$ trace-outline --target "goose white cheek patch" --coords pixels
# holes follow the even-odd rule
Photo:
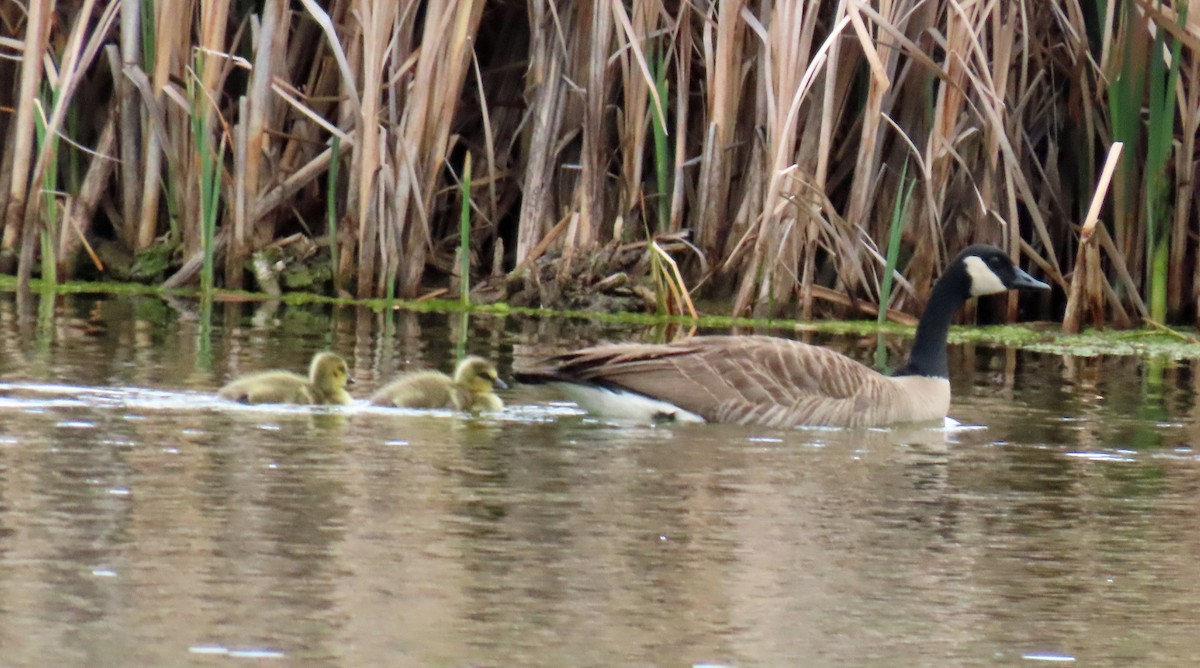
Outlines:
[[[971,256],[964,259],[967,271],[971,279],[971,287],[970,294],[974,297],[1005,292],[1008,288],[996,273],[992,271],[982,259],[976,256]]]

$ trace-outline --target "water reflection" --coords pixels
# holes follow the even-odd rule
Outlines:
[[[351,360],[361,398],[397,373],[422,366],[448,369],[460,348],[498,360],[503,372],[515,359],[592,341],[657,335],[588,323],[264,303],[162,301],[146,297],[56,296],[25,312],[0,294],[0,663],[7,665],[170,665],[224,658],[270,658],[344,665],[987,665],[1074,658],[1081,664],[1190,665],[1200,658],[1200,644],[1191,628],[1200,603],[1193,575],[1200,550],[1193,364],[1117,358],[1074,359],[962,345],[952,351],[957,430],[781,430],[720,426],[620,426],[598,422],[532,388],[515,388],[503,413],[481,417],[370,408],[243,407],[216,400],[212,392],[231,376],[264,368],[303,369],[314,350],[334,348]],[[880,351],[876,337],[836,339],[808,334],[866,362]],[[906,343],[888,338],[883,351],[894,365]]]

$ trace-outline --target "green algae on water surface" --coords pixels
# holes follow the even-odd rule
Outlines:
[[[1086,357],[1106,355],[1141,356],[1160,356],[1175,360],[1190,359],[1200,359],[1200,344],[1188,339],[1197,337],[1196,330],[1180,330],[1177,336],[1154,329],[1143,328],[1134,330],[1109,330],[1103,331],[1089,330],[1073,335],[1056,333],[1044,340],[1019,346],[1030,351]]]
[[[915,327],[867,320],[802,322],[794,320],[708,315],[695,319],[685,316],[666,316],[644,313],[562,310],[513,306],[503,303],[465,305],[457,300],[439,299],[411,300],[361,299],[297,292],[276,296],[260,293],[217,289],[213,294],[215,301],[276,301],[291,305],[363,306],[379,312],[398,310],[416,312],[465,313],[485,315],[514,315],[542,318],[580,319],[612,324],[649,325],[677,325],[711,330],[735,328],[863,336],[877,334],[913,336]],[[1087,331],[1073,335],[1060,333],[1054,324],[1030,324],[951,327],[949,342],[1007,346],[1036,352],[1087,357],[1105,355],[1160,356],[1172,359],[1200,359],[1200,335],[1193,329],[1168,332],[1158,329]],[[199,298],[197,289],[170,289],[131,283],[99,282],[68,282],[48,288],[56,294],[97,294],[166,296]],[[0,276],[0,291],[15,291],[15,277]],[[41,282],[35,279],[31,284],[35,292],[41,292]]]

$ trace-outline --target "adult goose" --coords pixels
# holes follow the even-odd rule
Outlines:
[[[225,399],[250,404],[275,403],[302,404],[326,404],[349,405],[353,400],[344,388],[353,382],[349,375],[347,363],[339,356],[331,352],[320,352],[313,357],[307,377],[287,371],[270,371],[248,375],[235,380],[220,389],[218,395]]]
[[[944,419],[951,403],[946,344],[952,317],[969,298],[1017,289],[1049,290],[1049,286],[1016,267],[1006,253],[990,245],[972,245],[961,252],[948,266],[935,285],[919,322],[908,363],[889,378],[837,352],[796,341],[766,336],[700,336],[666,344],[614,344],[591,347],[550,358],[537,367],[514,372],[519,382],[554,385],[585,409],[604,416],[639,421],[721,422],[779,427],[798,426],[866,427]]]
[[[457,364],[453,378],[438,371],[421,371],[405,374],[378,390],[371,398],[371,404],[379,406],[414,408],[451,408],[470,412],[495,411],[503,409],[503,401],[494,392],[494,388],[508,388],[500,378],[493,363],[483,358],[471,355],[464,358]]]

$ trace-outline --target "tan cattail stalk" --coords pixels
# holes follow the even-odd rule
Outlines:
[[[3,236],[0,242],[0,253],[14,251],[21,238],[30,183],[30,171],[33,160],[34,132],[34,115],[37,102],[38,87],[42,78],[42,68],[48,44],[50,21],[55,3],[51,0],[32,0],[28,3],[25,36],[22,55],[16,113],[13,121],[17,129],[11,160],[13,165],[7,203],[3,220]],[[4,270],[11,271],[11,267],[0,267]]]

